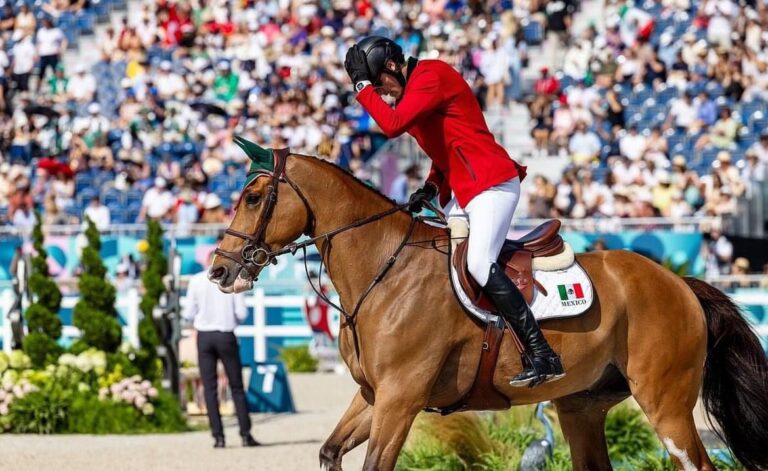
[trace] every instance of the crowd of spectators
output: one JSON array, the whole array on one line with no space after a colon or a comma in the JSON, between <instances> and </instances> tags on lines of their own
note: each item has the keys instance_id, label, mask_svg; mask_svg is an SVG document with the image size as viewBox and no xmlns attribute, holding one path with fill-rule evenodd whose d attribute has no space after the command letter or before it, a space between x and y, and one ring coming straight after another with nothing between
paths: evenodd
<instances>
[{"instance_id":1,"label":"crowd of spectators","mask_svg":"<svg viewBox=\"0 0 768 471\"><path fill-rule=\"evenodd\" d=\"M540 177L529 188L529 217L680 217L696 215L733 215L737 210L737 199L765 181L768 161L768 5L764 2L738 2L730 0L677 1L653 0L630 2L620 0L606 3L603 28L592 25L569 39L561 74L555 76L546 68L541 69L530 102L535 157L558 155L572 163L559 182Z\"/></svg>"},{"instance_id":2,"label":"crowd of spectators","mask_svg":"<svg viewBox=\"0 0 768 471\"><path fill-rule=\"evenodd\" d=\"M236 133L266 145L322 156L365 177L364 162L384 139L354 100L342 62L347 48L367 33L395 36L408 55L442 58L460 69L485 107L498 108L522 97L521 72L526 61L527 42L540 42L546 23L551 34L564 40L574 2L544 2L415 0L371 2L367 0L266 0L234 2L223 0L168 1L145 2L138 13L112 15L112 22L96 40L99 50L81 51L81 55L100 55L94 66L77 63L69 70L63 66L62 55L68 46L68 29L55 26L64 16L44 8L31 12L25 4L5 6L0 22L0 218L20 226L29 225L31 207L43 208L47 222L76 222L91 204L104 204L111 212L112 222L138 222L147 217L188 222L225 220L227 211L242 181L243 154L231 140ZM88 8L90 2L72 2L70 10ZM198 209L181 211L185 204Z\"/></svg>"},{"instance_id":3,"label":"crowd of spectators","mask_svg":"<svg viewBox=\"0 0 768 471\"><path fill-rule=\"evenodd\" d=\"M5 7L0 17L0 219L21 227L31 225L33 208L41 209L47 223L77 223L86 212L103 227L154 218L181 224L225 221L244 179L244 155L232 141L235 133L271 147L282 147L327 158L365 178L365 161L384 140L354 99L342 62L347 48L366 33L394 36L408 55L446 60L462 72L484 109L494 111L524 100L530 108L535 159L556 155L567 157L571 164L557 182L538 175L527 184L530 217L672 217L734 214L738 197L749 193L752 183L764 181L768 156L766 92L768 88L768 9L763 2L637 0L609 0L595 24L574 34L572 24L578 1L363 0L260 0L256 1L192 0L147 2L132 15L118 14L97 40L98 50L80 52L100 57L93 67L77 62L69 71L61 59L68 46L67 31L56 26L62 16L55 1L33 14L25 4ZM534 84L522 80L532 46L544 56L560 50L560 63L541 68ZM386 191L401 199L419 181L419 171L411 169ZM89 7L89 2L65 2L73 12Z\"/></svg>"}]
</instances>

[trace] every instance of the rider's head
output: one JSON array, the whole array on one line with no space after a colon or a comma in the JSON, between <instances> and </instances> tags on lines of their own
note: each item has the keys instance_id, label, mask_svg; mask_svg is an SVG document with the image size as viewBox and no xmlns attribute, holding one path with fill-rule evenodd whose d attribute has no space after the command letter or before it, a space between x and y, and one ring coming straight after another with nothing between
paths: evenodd
<instances>
[{"instance_id":1,"label":"rider's head","mask_svg":"<svg viewBox=\"0 0 768 471\"><path fill-rule=\"evenodd\" d=\"M358 47L365 53L367 65L370 73L371 80L381 94L392 96L397 99L401 99L406 80L402 70L406 62L403 53L402 48L390 39L380 36L368 36L358 43Z\"/></svg>"}]
</instances>

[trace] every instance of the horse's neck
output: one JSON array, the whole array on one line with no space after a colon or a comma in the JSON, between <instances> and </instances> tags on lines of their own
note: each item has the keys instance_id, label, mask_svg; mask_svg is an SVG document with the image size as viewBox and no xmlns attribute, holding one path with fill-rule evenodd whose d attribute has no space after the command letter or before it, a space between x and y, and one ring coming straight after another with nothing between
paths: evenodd
<instances>
[{"instance_id":1,"label":"horse's neck","mask_svg":"<svg viewBox=\"0 0 768 471\"><path fill-rule=\"evenodd\" d=\"M399 212L383 219L334 235L328 248L324 239L317 241L318 252L328 256L325 261L329 275L346 308L351 309L350 303L355 303L387 260L407 236L410 220L406 214ZM392 207L391 202L364 188L350 176L339 170L317 161L301 159L296 161L296 172L301 180L296 182L302 191L315 217L315 236L338 229L370 216L383 212Z\"/></svg>"}]
</instances>

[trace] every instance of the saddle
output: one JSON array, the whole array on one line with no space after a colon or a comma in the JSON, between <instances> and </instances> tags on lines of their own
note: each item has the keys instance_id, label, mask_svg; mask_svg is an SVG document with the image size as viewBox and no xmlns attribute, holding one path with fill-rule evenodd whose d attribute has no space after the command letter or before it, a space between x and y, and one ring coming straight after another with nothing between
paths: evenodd
<instances>
[{"instance_id":1,"label":"saddle","mask_svg":"<svg viewBox=\"0 0 768 471\"><path fill-rule=\"evenodd\" d=\"M546 296L546 290L533 279L533 259L543 257L549 257L563 253L566 245L559 233L561 224L559 220L549 220L519 239L506 241L501 251L498 262L505 272L521 291L526 301L530 305L534 295L534 285ZM495 322L490 322L486 325L477 372L470 390L455 403L443 408L427 408L426 412L435 412L445 415L464 410L505 410L511 406L511 400L496 389L493 381L498 358L506 328L505 321L499 316ZM491 301L484 296L480 287L468 272L467 265L467 240L464 240L456 249L451 262L455 268L462 288L476 306L488 311L496 310ZM510 332L515 347L522 355L524 347L514 332Z\"/></svg>"},{"instance_id":2,"label":"saddle","mask_svg":"<svg viewBox=\"0 0 768 471\"><path fill-rule=\"evenodd\" d=\"M544 288L533 279L533 258L554 256L563 252L565 247L563 239L559 234L561 224L559 220L550 220L540 225L518 240L506 240L503 246L498 259L499 266L503 267L507 275L515 284L521 292L526 302L530 305L533 299L535 286L546 295ZM458 274L460 284L465 292L476 306L487 311L495 310L493 304L483 293L481 288L468 272L467 265L468 240L464 240L457 247L452 262Z\"/></svg>"}]
</instances>

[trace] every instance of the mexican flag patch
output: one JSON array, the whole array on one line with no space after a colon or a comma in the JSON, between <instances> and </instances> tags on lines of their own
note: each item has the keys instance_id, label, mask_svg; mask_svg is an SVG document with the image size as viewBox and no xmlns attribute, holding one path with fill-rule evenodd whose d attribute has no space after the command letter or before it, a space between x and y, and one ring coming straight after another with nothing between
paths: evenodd
<instances>
[{"instance_id":1,"label":"mexican flag patch","mask_svg":"<svg viewBox=\"0 0 768 471\"><path fill-rule=\"evenodd\" d=\"M558 290L562 306L571 306L585 303L586 302L581 283L576 283L572 284L564 284L558 285Z\"/></svg>"}]
</instances>

